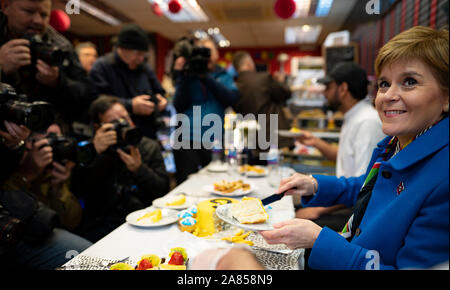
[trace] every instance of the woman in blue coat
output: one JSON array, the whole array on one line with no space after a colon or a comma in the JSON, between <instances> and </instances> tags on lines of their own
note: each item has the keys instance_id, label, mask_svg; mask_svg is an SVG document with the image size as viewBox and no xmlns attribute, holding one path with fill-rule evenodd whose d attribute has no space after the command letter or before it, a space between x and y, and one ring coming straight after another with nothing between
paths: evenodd
<instances>
[{"instance_id":1,"label":"woman in blue coat","mask_svg":"<svg viewBox=\"0 0 450 290\"><path fill-rule=\"evenodd\" d=\"M398 35L391 40L380 50L375 64L378 86L375 105L381 119L383 132L389 136L380 142L374 151L366 174L357 178L339 178L328 176L296 174L281 182L278 193L301 194L303 206L330 206L334 204L345 204L353 209L354 213L340 234L326 227L322 228L310 220L297 219L276 224L275 230L260 232L268 243L283 243L292 248L311 248L308 264L312 269L400 269L429 268L449 261L449 256L449 87L448 69L449 61L449 35L447 30L436 31L430 28L417 26Z\"/></svg>"}]
</instances>

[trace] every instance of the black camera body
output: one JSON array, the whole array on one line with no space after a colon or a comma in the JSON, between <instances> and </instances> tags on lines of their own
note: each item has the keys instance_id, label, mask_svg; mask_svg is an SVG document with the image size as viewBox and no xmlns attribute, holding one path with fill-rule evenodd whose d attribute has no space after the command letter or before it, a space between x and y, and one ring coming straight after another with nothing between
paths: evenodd
<instances>
[{"instance_id":1,"label":"black camera body","mask_svg":"<svg viewBox=\"0 0 450 290\"><path fill-rule=\"evenodd\" d=\"M193 39L183 38L175 44L174 51L174 60L181 56L185 58L186 62L183 68L182 73L189 76L199 76L207 74L209 71L208 65L210 58L211 54L211 50L207 47L203 47L195 46Z\"/></svg>"},{"instance_id":2,"label":"black camera body","mask_svg":"<svg viewBox=\"0 0 450 290\"><path fill-rule=\"evenodd\" d=\"M117 137L117 142L113 149L119 148L125 151L129 145L136 146L141 140L143 136L139 128L132 128L128 122L124 118L120 118L111 122L114 126L112 130L116 131Z\"/></svg>"},{"instance_id":3,"label":"black camera body","mask_svg":"<svg viewBox=\"0 0 450 290\"><path fill-rule=\"evenodd\" d=\"M27 101L27 95L18 95L12 86L4 83L0 83L0 115L1 119L13 122L19 125L23 125L32 131L41 132L45 131L54 121L54 110L52 105L46 102L36 101L31 103ZM4 130L3 122L0 122L0 129Z\"/></svg>"},{"instance_id":4,"label":"black camera body","mask_svg":"<svg viewBox=\"0 0 450 290\"><path fill-rule=\"evenodd\" d=\"M60 136L54 133L50 133L47 137L49 145L52 147L53 160L59 163L64 164L68 161L72 161L76 163L85 165L92 164L96 156L95 148L91 142L85 141L78 142L75 138L71 138L63 136Z\"/></svg>"},{"instance_id":5,"label":"black camera body","mask_svg":"<svg viewBox=\"0 0 450 290\"><path fill-rule=\"evenodd\" d=\"M61 66L66 58L66 52L60 49L56 48L48 41L44 41L40 35L26 35L24 38L30 41L30 47L29 45L32 61L32 63L36 63L36 60L39 59L43 60L46 63L51 66Z\"/></svg>"}]
</instances>

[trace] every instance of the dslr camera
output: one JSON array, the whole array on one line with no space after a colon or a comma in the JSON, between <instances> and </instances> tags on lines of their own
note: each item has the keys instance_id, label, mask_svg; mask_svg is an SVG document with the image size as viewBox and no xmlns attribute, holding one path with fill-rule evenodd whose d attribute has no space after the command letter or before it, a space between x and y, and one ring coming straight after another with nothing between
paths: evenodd
<instances>
[{"instance_id":1,"label":"dslr camera","mask_svg":"<svg viewBox=\"0 0 450 290\"><path fill-rule=\"evenodd\" d=\"M13 122L17 124L26 126L30 130L38 132L44 132L54 121L54 111L52 105L46 102L36 101L31 103L27 101L27 95L17 95L13 87L4 83L0 83L0 115L2 119ZM3 122L0 122L0 129L4 130Z\"/></svg>"},{"instance_id":2,"label":"dslr camera","mask_svg":"<svg viewBox=\"0 0 450 290\"><path fill-rule=\"evenodd\" d=\"M96 156L95 148L91 142L86 141L82 141L78 142L75 138L71 138L63 136L60 136L54 133L50 133L47 137L49 145L52 147L53 160L59 163L64 164L69 160L79 164L85 165L92 164Z\"/></svg>"},{"instance_id":3,"label":"dslr camera","mask_svg":"<svg viewBox=\"0 0 450 290\"><path fill-rule=\"evenodd\" d=\"M110 122L115 126L111 129L116 132L117 136L117 142L113 149L117 149L119 148L125 151L129 145L136 146L142 140L142 135L141 131L137 128L132 128L128 122L124 118L120 118Z\"/></svg>"},{"instance_id":4,"label":"dslr camera","mask_svg":"<svg viewBox=\"0 0 450 290\"><path fill-rule=\"evenodd\" d=\"M194 40L184 37L177 42L174 47L174 60L181 56L185 58L186 62L182 70L182 74L190 76L199 76L207 74L209 70L208 67L208 63L210 59L211 53L210 49L206 47L200 47L194 45Z\"/></svg>"},{"instance_id":5,"label":"dslr camera","mask_svg":"<svg viewBox=\"0 0 450 290\"><path fill-rule=\"evenodd\" d=\"M25 39L29 40L30 44L29 46L31 54L32 63L35 63L37 59L41 59L46 63L51 66L61 66L66 58L66 52L63 51L54 47L50 41L44 41L40 35L25 35Z\"/></svg>"}]
</instances>

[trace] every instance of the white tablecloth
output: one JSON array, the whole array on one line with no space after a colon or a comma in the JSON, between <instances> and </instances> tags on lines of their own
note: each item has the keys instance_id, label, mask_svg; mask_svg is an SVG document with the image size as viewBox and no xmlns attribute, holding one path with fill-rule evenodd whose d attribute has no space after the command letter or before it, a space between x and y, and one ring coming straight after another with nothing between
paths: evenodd
<instances>
[{"instance_id":1,"label":"white tablecloth","mask_svg":"<svg viewBox=\"0 0 450 290\"><path fill-rule=\"evenodd\" d=\"M83 256L87 256L105 259L121 259L125 257L130 257L132 261L137 261L141 255L148 254L155 254L166 258L171 247L185 247L191 259L194 258L200 252L208 248L217 247L227 247L232 246L228 243L223 241L212 241L196 237L191 234L180 231L176 223L167 226L148 228L138 227L125 223L84 251L65 265L73 264L74 260ZM224 179L230 181L241 179L252 184L258 188L247 196L262 198L266 197L274 193L276 188L270 186L265 177L247 178L236 173L232 174L228 172L222 173L210 172L206 169L203 169L195 174L190 176L187 180L168 193L167 196L181 193L185 193L188 197L196 202L207 199L218 197L202 189L204 186ZM292 219L295 215L293 204L291 196L285 196L280 200L272 204L272 212L273 218L277 221ZM242 197L235 197L239 199Z\"/></svg>"}]
</instances>

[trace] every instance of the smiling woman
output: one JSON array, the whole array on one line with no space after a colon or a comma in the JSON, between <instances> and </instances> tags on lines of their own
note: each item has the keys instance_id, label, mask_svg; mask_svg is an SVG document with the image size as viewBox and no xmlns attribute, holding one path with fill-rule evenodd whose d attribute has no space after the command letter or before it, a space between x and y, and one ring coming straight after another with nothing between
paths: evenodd
<instances>
[{"instance_id":1,"label":"smiling woman","mask_svg":"<svg viewBox=\"0 0 450 290\"><path fill-rule=\"evenodd\" d=\"M400 147L405 147L414 137L442 119L449 112L448 69L448 31L437 31L430 28L417 26L395 37L381 49L375 64L376 73L378 78L378 92L376 97L375 104L383 124L382 128L385 134L398 137Z\"/></svg>"}]
</instances>

